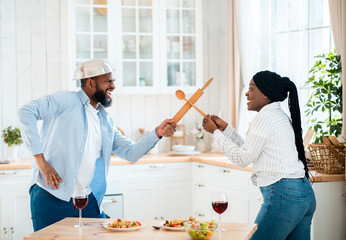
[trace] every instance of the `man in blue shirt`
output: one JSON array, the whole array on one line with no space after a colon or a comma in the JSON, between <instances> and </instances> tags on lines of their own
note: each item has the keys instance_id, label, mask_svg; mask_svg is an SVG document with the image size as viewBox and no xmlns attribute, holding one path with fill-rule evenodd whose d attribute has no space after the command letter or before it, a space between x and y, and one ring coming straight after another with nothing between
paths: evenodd
<instances>
[{"instance_id":1,"label":"man in blue shirt","mask_svg":"<svg viewBox=\"0 0 346 240\"><path fill-rule=\"evenodd\" d=\"M18 113L21 130L24 141L34 157L32 185L30 189L31 203L31 210L34 232L67 217L78 217L78 210L73 205L72 197L76 186L84 188L88 195L88 204L83 210L83 217L95 217L104 218L105 214L100 211L100 205L106 190L106 178L112 153L128 161L135 162L150 151L162 136L169 137L175 132L176 124L173 120L166 119L151 132L137 143L133 143L119 132L105 109L112 104L111 94L114 89L113 69L109 63L103 60L92 60L80 64L75 70L75 80L81 80L81 90L77 92L68 91L55 93L39 98L28 103L19 109ZM37 120L44 120L40 134L38 133Z\"/></svg>"}]
</instances>

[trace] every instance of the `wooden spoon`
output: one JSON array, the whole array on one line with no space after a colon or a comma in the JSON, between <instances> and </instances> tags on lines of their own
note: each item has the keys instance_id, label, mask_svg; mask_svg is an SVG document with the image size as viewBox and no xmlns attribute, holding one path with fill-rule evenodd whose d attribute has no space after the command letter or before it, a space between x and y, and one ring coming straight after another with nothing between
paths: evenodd
<instances>
[{"instance_id":1,"label":"wooden spoon","mask_svg":"<svg viewBox=\"0 0 346 240\"><path fill-rule=\"evenodd\" d=\"M195 105L185 98L185 93L181 90L177 90L176 93L177 98L181 100L183 100L183 99L187 102L193 107L204 117L206 117L206 114L197 107Z\"/></svg>"}]
</instances>

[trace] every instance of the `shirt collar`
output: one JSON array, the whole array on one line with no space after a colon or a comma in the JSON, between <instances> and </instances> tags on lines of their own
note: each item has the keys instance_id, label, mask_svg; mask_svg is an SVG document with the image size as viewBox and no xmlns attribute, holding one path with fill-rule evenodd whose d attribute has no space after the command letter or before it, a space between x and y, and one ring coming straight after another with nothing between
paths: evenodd
<instances>
[{"instance_id":1,"label":"shirt collar","mask_svg":"<svg viewBox=\"0 0 346 240\"><path fill-rule=\"evenodd\" d=\"M81 100L84 105L86 105L90 104L90 100L88 96L84 91L84 90L81 89L79 92L79 95Z\"/></svg>"},{"instance_id":2,"label":"shirt collar","mask_svg":"<svg viewBox=\"0 0 346 240\"><path fill-rule=\"evenodd\" d=\"M81 89L79 92L80 98L83 104L85 105L89 105L90 103L90 99L86 93ZM102 104L98 103L96 107L96 109L106 114L107 114L107 112Z\"/></svg>"},{"instance_id":3,"label":"shirt collar","mask_svg":"<svg viewBox=\"0 0 346 240\"><path fill-rule=\"evenodd\" d=\"M280 102L274 102L270 103L264 106L259 112L264 112L273 110L278 109L282 108L281 107Z\"/></svg>"}]
</instances>

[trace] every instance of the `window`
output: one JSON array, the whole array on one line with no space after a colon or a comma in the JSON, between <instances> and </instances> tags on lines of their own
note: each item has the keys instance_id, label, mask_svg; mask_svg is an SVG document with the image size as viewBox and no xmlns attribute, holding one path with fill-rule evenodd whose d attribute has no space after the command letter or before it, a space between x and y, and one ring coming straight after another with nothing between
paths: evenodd
<instances>
[{"instance_id":1,"label":"window","mask_svg":"<svg viewBox=\"0 0 346 240\"><path fill-rule=\"evenodd\" d=\"M242 83L244 87L242 90L239 108L238 130L242 136L245 136L251 121L256 113L249 112L246 107L246 99L245 94L249 81L256 72L268 69L276 72L283 76L288 76L296 85L298 89L302 122L304 133L308 128L308 119L305 115L305 105L311 93L311 89L304 83L308 80L309 74L309 70L315 61L314 56L334 50L334 45L331 32L328 0L237 0L237 16L239 25L239 30L241 53ZM287 101L280 105L289 114Z\"/></svg>"},{"instance_id":2,"label":"window","mask_svg":"<svg viewBox=\"0 0 346 240\"><path fill-rule=\"evenodd\" d=\"M89 59L98 58L109 60L116 69L116 86L119 93L170 93L181 87L187 92L193 91L202 81L202 73L201 10L200 1L190 0L119 0L115 1L99 0L75 0L74 9L74 19L75 52L73 57L76 64Z\"/></svg>"},{"instance_id":3,"label":"window","mask_svg":"<svg viewBox=\"0 0 346 240\"><path fill-rule=\"evenodd\" d=\"M305 83L309 77L309 71L315 61L315 56L333 51L334 47L330 23L329 6L328 0L276 0L272 2L271 8L273 13L271 22L272 42L272 57L271 62L273 70L283 75L289 76L292 81L294 81L297 86L299 94L301 109L302 125L306 125L305 130L309 127L307 123L309 119L304 115L305 105L311 93L311 91ZM282 104L283 108L288 104Z\"/></svg>"}]
</instances>

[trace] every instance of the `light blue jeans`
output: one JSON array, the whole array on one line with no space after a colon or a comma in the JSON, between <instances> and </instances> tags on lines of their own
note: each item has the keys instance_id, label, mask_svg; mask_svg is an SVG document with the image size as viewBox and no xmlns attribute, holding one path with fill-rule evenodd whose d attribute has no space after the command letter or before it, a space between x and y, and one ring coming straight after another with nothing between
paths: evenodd
<instances>
[{"instance_id":1,"label":"light blue jeans","mask_svg":"<svg viewBox=\"0 0 346 240\"><path fill-rule=\"evenodd\" d=\"M308 179L306 177L292 179L286 178L282 179L275 183L266 187L260 187L261 192L264 200L255 222L258 226L257 230L251 238L251 240L282 240L286 239L293 240L310 240L310 235L311 223L316 206L315 195Z\"/></svg>"}]
</instances>

